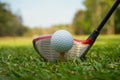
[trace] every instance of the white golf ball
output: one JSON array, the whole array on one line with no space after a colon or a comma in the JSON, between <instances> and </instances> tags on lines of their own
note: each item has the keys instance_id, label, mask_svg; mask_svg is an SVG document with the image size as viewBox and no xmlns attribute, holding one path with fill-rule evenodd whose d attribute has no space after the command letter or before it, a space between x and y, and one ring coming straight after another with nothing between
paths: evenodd
<instances>
[{"instance_id":1,"label":"white golf ball","mask_svg":"<svg viewBox=\"0 0 120 80\"><path fill-rule=\"evenodd\" d=\"M60 52L66 52L72 48L73 44L73 38L71 34L67 31L65 30L59 30L57 31L52 35L51 40L51 46L55 51Z\"/></svg>"}]
</instances>

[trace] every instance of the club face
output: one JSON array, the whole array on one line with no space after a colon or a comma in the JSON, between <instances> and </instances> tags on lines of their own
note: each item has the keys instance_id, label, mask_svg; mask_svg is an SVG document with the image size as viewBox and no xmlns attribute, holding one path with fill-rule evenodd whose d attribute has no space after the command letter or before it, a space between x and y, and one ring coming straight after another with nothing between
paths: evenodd
<instances>
[{"instance_id":1,"label":"club face","mask_svg":"<svg viewBox=\"0 0 120 80\"><path fill-rule=\"evenodd\" d=\"M42 58L43 57L44 60L52 62L58 60L60 60L60 53L57 52L51 48L50 39L51 39L51 35L47 35L49 36L42 36L38 37L33 40L33 44L35 49L39 54ZM84 41L82 41L74 39L73 47L67 52L65 53L65 57L64 55L66 62L68 60L72 60L76 58L77 57L81 58L89 49L93 43L92 40L88 39Z\"/></svg>"}]
</instances>

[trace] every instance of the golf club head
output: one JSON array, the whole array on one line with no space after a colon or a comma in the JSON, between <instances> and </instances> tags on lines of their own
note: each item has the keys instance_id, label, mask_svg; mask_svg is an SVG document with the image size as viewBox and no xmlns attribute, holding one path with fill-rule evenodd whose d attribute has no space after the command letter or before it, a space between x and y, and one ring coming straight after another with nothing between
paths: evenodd
<instances>
[{"instance_id":1,"label":"golf club head","mask_svg":"<svg viewBox=\"0 0 120 80\"><path fill-rule=\"evenodd\" d=\"M103 27L104 25L110 17L119 4L120 2L120 0L115 0L115 2L108 12L100 23L96 28L89 36L86 40L83 41L75 39L74 38L74 42L72 47L69 51L65 53L64 57L66 61L68 60L72 60L76 58L77 57L83 59L85 59L85 56L87 52L93 44L98 36L99 34L99 33ZM60 60L60 53L59 53L52 49L50 41L51 39L51 35L46 35L48 36L40 36L36 38L33 40L33 44L35 49L44 60L49 61L53 61Z\"/></svg>"},{"instance_id":2,"label":"golf club head","mask_svg":"<svg viewBox=\"0 0 120 80\"><path fill-rule=\"evenodd\" d=\"M33 40L33 44L35 49L42 58L46 61L47 61L51 62L60 60L60 53L57 52L53 49L52 49L50 41L51 37L51 35L46 35L48 36L40 36L34 39ZM93 43L93 41L92 40L88 38L87 40L83 41L75 39L74 38L74 42L72 48L67 52L66 52L64 57L65 59L65 61L72 60L73 60L77 57L83 59L84 58L86 53L89 49Z\"/></svg>"}]
</instances>

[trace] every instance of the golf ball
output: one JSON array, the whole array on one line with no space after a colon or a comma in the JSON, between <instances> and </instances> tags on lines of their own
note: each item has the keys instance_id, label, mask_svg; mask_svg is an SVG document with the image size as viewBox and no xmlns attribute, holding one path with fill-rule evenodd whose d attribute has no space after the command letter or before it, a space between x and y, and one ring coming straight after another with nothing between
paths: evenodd
<instances>
[{"instance_id":1,"label":"golf ball","mask_svg":"<svg viewBox=\"0 0 120 80\"><path fill-rule=\"evenodd\" d=\"M72 48L73 44L73 37L72 36L68 31L64 30L59 30L57 31L52 35L51 40L51 46L55 51L59 52L63 53L61 52L66 52Z\"/></svg>"}]
</instances>

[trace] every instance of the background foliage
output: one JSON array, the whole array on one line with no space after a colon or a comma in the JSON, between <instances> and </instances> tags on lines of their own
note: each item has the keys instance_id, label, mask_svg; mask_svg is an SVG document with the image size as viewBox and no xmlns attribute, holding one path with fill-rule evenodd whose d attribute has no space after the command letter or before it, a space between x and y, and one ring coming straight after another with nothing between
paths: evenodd
<instances>
[{"instance_id":1,"label":"background foliage","mask_svg":"<svg viewBox=\"0 0 120 80\"><path fill-rule=\"evenodd\" d=\"M41 28L40 26L34 27L36 28L31 28L28 26L24 26L22 23L22 18L21 16L17 14L13 14L8 5L8 4L0 2L0 36L31 36L47 34L51 34L57 30L60 29L64 29L69 31L73 34L79 35L84 34L88 34L94 30L92 29L96 29L95 28L99 23L109 9L112 5L114 1L115 0L110 0L109 2L106 0L85 0L84 3L84 4L86 7L86 9L84 10L78 10L75 15L72 23L70 24L60 24L54 25L48 28ZM119 34L120 32L120 23L119 25L120 17L119 13L120 11L120 7L118 7L115 12L111 17L107 23L102 31L103 34Z\"/></svg>"},{"instance_id":2,"label":"background foliage","mask_svg":"<svg viewBox=\"0 0 120 80\"><path fill-rule=\"evenodd\" d=\"M91 32L99 23L101 20L105 15L112 5L115 0L110 0L109 2L106 0L85 0L84 5L85 3L86 9L87 10L82 10L78 11L75 15L75 17L73 21L74 27L73 26L74 30L74 33L78 34L85 33L83 34ZM102 33L107 34L118 34L120 33L119 29L120 30L119 22L120 20L120 14L119 16L120 7L118 7L115 12L116 13L113 13L111 17L107 23L105 24L106 28L105 26L104 29L103 28Z\"/></svg>"},{"instance_id":3,"label":"background foliage","mask_svg":"<svg viewBox=\"0 0 120 80\"><path fill-rule=\"evenodd\" d=\"M7 5L8 4L2 3L0 3L0 36L14 36L14 35L18 36L22 36L24 34L25 30L24 26L22 25L22 21L20 16L15 15L12 13Z\"/></svg>"}]
</instances>

